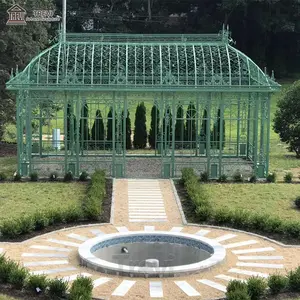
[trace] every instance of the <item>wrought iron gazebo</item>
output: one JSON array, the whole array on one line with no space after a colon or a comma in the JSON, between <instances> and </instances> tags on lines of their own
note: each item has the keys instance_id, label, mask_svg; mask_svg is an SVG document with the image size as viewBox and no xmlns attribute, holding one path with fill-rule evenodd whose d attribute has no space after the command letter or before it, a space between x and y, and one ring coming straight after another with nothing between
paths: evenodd
<instances>
[{"instance_id":1,"label":"wrought iron gazebo","mask_svg":"<svg viewBox=\"0 0 300 300\"><path fill-rule=\"evenodd\" d=\"M13 74L6 87L16 93L17 107L18 170L23 176L35 171L45 175L53 171L63 174L70 170L77 175L84 170L91 172L96 168L104 168L112 177L178 177L183 167L193 167L197 173L208 172L210 178L217 178L223 174L231 176L235 171L247 175L253 173L260 177L265 177L269 169L270 95L281 87L249 58L231 45L228 31L224 30L214 35L140 35L118 34L67 34L66 42L61 41L36 56L23 71ZM156 106L155 147L137 150L126 147L126 118L123 113L129 111L133 117L136 105L141 102L146 104L148 121L151 107ZM96 115L96 119L102 119L105 134L92 139L90 135ZM88 108L89 114L82 112ZM112 128L108 129L110 120Z\"/></svg>"}]
</instances>

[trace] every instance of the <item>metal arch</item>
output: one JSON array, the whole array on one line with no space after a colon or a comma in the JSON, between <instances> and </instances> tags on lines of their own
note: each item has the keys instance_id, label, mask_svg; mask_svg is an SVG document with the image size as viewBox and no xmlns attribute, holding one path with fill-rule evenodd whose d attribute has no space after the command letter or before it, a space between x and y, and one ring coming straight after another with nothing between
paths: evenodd
<instances>
[{"instance_id":1,"label":"metal arch","mask_svg":"<svg viewBox=\"0 0 300 300\"><path fill-rule=\"evenodd\" d=\"M47 68L46 67L47 71L47 75L46 73L47 79L47 85L49 82L49 70L50 60L51 48L48 53Z\"/></svg>"},{"instance_id":2,"label":"metal arch","mask_svg":"<svg viewBox=\"0 0 300 300\"><path fill-rule=\"evenodd\" d=\"M160 62L160 82L161 86L163 84L163 80L162 67L162 52L161 45L159 45Z\"/></svg>"},{"instance_id":3,"label":"metal arch","mask_svg":"<svg viewBox=\"0 0 300 300\"><path fill-rule=\"evenodd\" d=\"M112 52L111 54L112 49L112 45L110 42L109 47L109 70L108 79L108 83L111 84L111 58Z\"/></svg>"},{"instance_id":4,"label":"metal arch","mask_svg":"<svg viewBox=\"0 0 300 300\"><path fill-rule=\"evenodd\" d=\"M86 56L86 44L87 46L86 42L84 45L84 49L83 62L82 68L83 70L82 77L82 81L84 85L85 74L85 70Z\"/></svg>"},{"instance_id":5,"label":"metal arch","mask_svg":"<svg viewBox=\"0 0 300 300\"><path fill-rule=\"evenodd\" d=\"M232 77L231 64L229 52L227 44L226 46L226 50L228 62L229 79L229 81L230 87L232 84Z\"/></svg>"},{"instance_id":6,"label":"metal arch","mask_svg":"<svg viewBox=\"0 0 300 300\"><path fill-rule=\"evenodd\" d=\"M178 86L180 83L180 71L179 56L178 49L178 45L176 45L176 51L177 65L177 70L178 82Z\"/></svg>"},{"instance_id":7,"label":"metal arch","mask_svg":"<svg viewBox=\"0 0 300 300\"><path fill-rule=\"evenodd\" d=\"M188 60L187 56L186 45L184 45L185 60L186 64L186 84L188 87L188 76L189 78L188 69Z\"/></svg>"},{"instance_id":8,"label":"metal arch","mask_svg":"<svg viewBox=\"0 0 300 300\"><path fill-rule=\"evenodd\" d=\"M213 77L214 75L214 68L213 57L211 47L212 46L208 45L210 54L211 62L211 71Z\"/></svg>"},{"instance_id":9,"label":"metal arch","mask_svg":"<svg viewBox=\"0 0 300 300\"><path fill-rule=\"evenodd\" d=\"M134 75L134 85L136 85L137 71L137 64L136 66L137 62L137 58L136 45L134 47L134 52L135 56L134 63L135 68Z\"/></svg>"},{"instance_id":10,"label":"metal arch","mask_svg":"<svg viewBox=\"0 0 300 300\"><path fill-rule=\"evenodd\" d=\"M151 62L151 68L152 80L152 84L154 84L154 54L153 45L151 45L151 58L150 56Z\"/></svg>"},{"instance_id":11,"label":"metal arch","mask_svg":"<svg viewBox=\"0 0 300 300\"><path fill-rule=\"evenodd\" d=\"M195 48L193 44L192 49L193 49L194 65L194 76L195 86L197 86L197 68L196 57Z\"/></svg>"},{"instance_id":12,"label":"metal arch","mask_svg":"<svg viewBox=\"0 0 300 300\"><path fill-rule=\"evenodd\" d=\"M91 75L91 81L90 79L91 85L93 85L94 69L94 55L95 45L93 42L92 47L92 55L91 59L92 57L91 62L91 73L90 77Z\"/></svg>"},{"instance_id":13,"label":"metal arch","mask_svg":"<svg viewBox=\"0 0 300 300\"><path fill-rule=\"evenodd\" d=\"M206 64L205 60L204 53L203 45L201 45L202 58L203 62L203 77L204 81L203 82L205 83L203 83L205 86L206 78Z\"/></svg>"},{"instance_id":14,"label":"metal arch","mask_svg":"<svg viewBox=\"0 0 300 300\"><path fill-rule=\"evenodd\" d=\"M74 66L74 73L76 77L77 75L77 60L78 50L78 46L77 44L75 48L75 52L74 63L75 61Z\"/></svg>"},{"instance_id":15,"label":"metal arch","mask_svg":"<svg viewBox=\"0 0 300 300\"><path fill-rule=\"evenodd\" d=\"M222 64L222 60L220 50L219 45L217 45L218 54L219 58L220 68L220 75L223 83L223 79Z\"/></svg>"},{"instance_id":16,"label":"metal arch","mask_svg":"<svg viewBox=\"0 0 300 300\"><path fill-rule=\"evenodd\" d=\"M126 72L125 76L126 80L126 84L128 84L128 44L126 44L126 55L125 70L125 74Z\"/></svg>"},{"instance_id":17,"label":"metal arch","mask_svg":"<svg viewBox=\"0 0 300 300\"><path fill-rule=\"evenodd\" d=\"M59 77L60 71L59 73L60 63L60 59L62 44L61 45L60 43L58 52L57 67L56 82L57 85L59 82Z\"/></svg>"},{"instance_id":18,"label":"metal arch","mask_svg":"<svg viewBox=\"0 0 300 300\"><path fill-rule=\"evenodd\" d=\"M242 81L241 66L240 57L237 51L233 52L236 53L238 61L239 71L239 85L242 85Z\"/></svg>"},{"instance_id":19,"label":"metal arch","mask_svg":"<svg viewBox=\"0 0 300 300\"><path fill-rule=\"evenodd\" d=\"M41 56L39 56L37 66L38 66L37 69L37 84L39 84L39 80L40 66L40 62Z\"/></svg>"},{"instance_id":20,"label":"metal arch","mask_svg":"<svg viewBox=\"0 0 300 300\"><path fill-rule=\"evenodd\" d=\"M143 52L143 83L145 86L145 72L146 74L145 65L145 46L144 45L142 46Z\"/></svg>"},{"instance_id":21,"label":"metal arch","mask_svg":"<svg viewBox=\"0 0 300 300\"><path fill-rule=\"evenodd\" d=\"M70 52L70 44L68 44L66 56L66 61L65 70L66 74L65 72L66 79L68 75L69 58Z\"/></svg>"}]
</instances>

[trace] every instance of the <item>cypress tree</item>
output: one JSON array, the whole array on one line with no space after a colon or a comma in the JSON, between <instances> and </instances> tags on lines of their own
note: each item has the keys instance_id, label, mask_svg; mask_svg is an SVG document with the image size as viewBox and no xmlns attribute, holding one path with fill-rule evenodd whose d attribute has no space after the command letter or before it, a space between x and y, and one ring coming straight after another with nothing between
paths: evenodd
<instances>
[{"instance_id":1,"label":"cypress tree","mask_svg":"<svg viewBox=\"0 0 300 300\"><path fill-rule=\"evenodd\" d=\"M131 125L130 114L128 110L127 109L126 124L126 132L125 130L126 138L126 149L128 150L132 148L131 135ZM122 111L122 134L124 134L123 125L124 115L124 111Z\"/></svg>"},{"instance_id":2,"label":"cypress tree","mask_svg":"<svg viewBox=\"0 0 300 300\"><path fill-rule=\"evenodd\" d=\"M67 107L67 146L67 150L70 150L72 147L71 142L74 143L76 136L76 119L75 115L71 112L71 104L68 104ZM73 132L74 134L72 138L71 136L71 123L73 117Z\"/></svg>"},{"instance_id":3,"label":"cypress tree","mask_svg":"<svg viewBox=\"0 0 300 300\"><path fill-rule=\"evenodd\" d=\"M177 142L176 147L177 148L183 148L183 144L185 135L184 116L184 114L183 107L180 105L177 110L176 118L175 133L175 142ZM179 142L181 142L181 146L180 146Z\"/></svg>"},{"instance_id":4,"label":"cypress tree","mask_svg":"<svg viewBox=\"0 0 300 300\"><path fill-rule=\"evenodd\" d=\"M196 134L196 119L195 121L196 112L194 104L191 102L188 107L186 115L186 131L185 138L188 143L189 147L194 148L195 148Z\"/></svg>"},{"instance_id":5,"label":"cypress tree","mask_svg":"<svg viewBox=\"0 0 300 300\"><path fill-rule=\"evenodd\" d=\"M216 149L220 149L220 145L221 129L221 112L219 108L218 110L216 123L215 121L213 129L211 136L212 141L212 147ZM224 149L225 145L225 121L223 117L223 129L222 136L223 140L222 145L222 149Z\"/></svg>"},{"instance_id":6,"label":"cypress tree","mask_svg":"<svg viewBox=\"0 0 300 300\"><path fill-rule=\"evenodd\" d=\"M172 140L172 113L170 107L168 107L165 111L163 122L163 131L166 137L163 139L166 140L167 142L171 142ZM168 122L166 122L167 117L168 115Z\"/></svg>"},{"instance_id":7,"label":"cypress tree","mask_svg":"<svg viewBox=\"0 0 300 300\"><path fill-rule=\"evenodd\" d=\"M205 142L205 147L206 149L206 145L207 129L208 122L207 117L207 111L208 110L204 109L203 117L201 126L200 135L200 140L201 142Z\"/></svg>"},{"instance_id":8,"label":"cypress tree","mask_svg":"<svg viewBox=\"0 0 300 300\"><path fill-rule=\"evenodd\" d=\"M153 106L151 110L151 122L149 134L148 141L149 139L149 144L152 149L155 149L156 147L156 141L159 129L159 110L156 105L153 105Z\"/></svg>"},{"instance_id":9,"label":"cypress tree","mask_svg":"<svg viewBox=\"0 0 300 300\"><path fill-rule=\"evenodd\" d=\"M113 109L111 106L107 116L107 142L108 142L107 144L108 148L112 148L112 144L113 136L112 137L113 131L113 122L112 124L113 120L112 121L113 113Z\"/></svg>"},{"instance_id":10,"label":"cypress tree","mask_svg":"<svg viewBox=\"0 0 300 300\"><path fill-rule=\"evenodd\" d=\"M146 108L143 102L137 106L135 117L135 127L133 144L136 149L143 149L146 147L147 141L146 119Z\"/></svg>"},{"instance_id":11,"label":"cypress tree","mask_svg":"<svg viewBox=\"0 0 300 300\"><path fill-rule=\"evenodd\" d=\"M88 105L86 104L82 107L80 123L80 128L79 130L81 138L81 144L83 149L87 149L87 146L90 140L90 134L88 124Z\"/></svg>"},{"instance_id":12,"label":"cypress tree","mask_svg":"<svg viewBox=\"0 0 300 300\"><path fill-rule=\"evenodd\" d=\"M91 133L91 139L96 143L94 143L97 149L103 143L104 139L104 124L101 112L100 110L97 110L96 113L95 121L94 122Z\"/></svg>"}]
</instances>

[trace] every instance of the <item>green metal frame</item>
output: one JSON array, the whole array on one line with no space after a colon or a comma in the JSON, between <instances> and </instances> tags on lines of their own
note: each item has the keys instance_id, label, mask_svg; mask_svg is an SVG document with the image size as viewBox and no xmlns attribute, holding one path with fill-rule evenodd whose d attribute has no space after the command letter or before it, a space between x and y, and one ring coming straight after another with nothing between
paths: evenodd
<instances>
[{"instance_id":1,"label":"green metal frame","mask_svg":"<svg viewBox=\"0 0 300 300\"><path fill-rule=\"evenodd\" d=\"M146 159L158 165L160 170L150 176L159 177L178 177L183 167L192 166L199 173L205 171L213 177L236 172L254 173L260 177L265 177L269 168L270 116L270 94L280 89L280 85L267 75L248 57L230 45L230 34L226 29L215 35L182 35L68 34L66 43L60 42L47 49L34 58L22 72L12 73L7 88L17 93L18 169L24 176L35 169L44 174L53 170L62 173L72 169L77 177L82 170L90 170L96 167L105 168L110 175L116 177L139 176L130 173L133 158ZM126 119L121 112L132 111L140 101L158 106L159 112L159 126L155 143L163 148L150 150L145 154L126 150ZM108 121L107 113L112 107L112 141L108 141L106 136L102 142L104 149L94 149L92 141L83 141L83 132L78 132L83 119L82 108L86 104L89 108L89 115L86 119L90 131L96 110L100 108L105 128ZM175 141L176 111L181 106L184 111L183 122L194 122L195 130L193 140ZM64 150L54 149L45 138L51 137L52 128L59 128L63 136L60 143ZM207 121L205 148L204 154L200 150L200 132L203 121ZM219 120L221 133L225 123L225 141L222 134L217 142L211 133L215 125ZM70 126L70 133L67 134L67 108L71 109ZM187 114L189 103L196 107L192 115ZM59 107L54 116L50 114L50 109L54 104ZM203 120L203 111L207 110L207 119ZM33 127L34 121L39 126ZM169 122L172 114L172 123Z\"/></svg>"}]
</instances>

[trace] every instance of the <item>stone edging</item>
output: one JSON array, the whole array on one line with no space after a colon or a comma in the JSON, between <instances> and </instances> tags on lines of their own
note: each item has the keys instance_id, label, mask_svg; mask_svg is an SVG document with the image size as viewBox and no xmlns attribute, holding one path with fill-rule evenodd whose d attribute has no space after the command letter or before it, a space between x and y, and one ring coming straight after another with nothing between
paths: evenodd
<instances>
[{"instance_id":1,"label":"stone edging","mask_svg":"<svg viewBox=\"0 0 300 300\"><path fill-rule=\"evenodd\" d=\"M111 208L110 223L113 224L114 222L114 206L115 200L116 184L116 180L117 179L113 178L113 186L112 195L111 204Z\"/></svg>"},{"instance_id":2,"label":"stone edging","mask_svg":"<svg viewBox=\"0 0 300 300\"><path fill-rule=\"evenodd\" d=\"M177 205L178 208L181 216L182 222L185 225L189 224L188 223L185 217L185 214L184 214L180 199L177 192L176 188L174 184L174 182L171 178L170 180L173 192L173 194L175 198Z\"/></svg>"}]
</instances>

